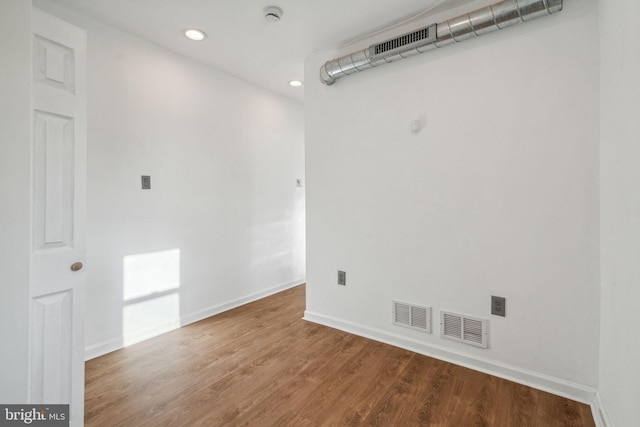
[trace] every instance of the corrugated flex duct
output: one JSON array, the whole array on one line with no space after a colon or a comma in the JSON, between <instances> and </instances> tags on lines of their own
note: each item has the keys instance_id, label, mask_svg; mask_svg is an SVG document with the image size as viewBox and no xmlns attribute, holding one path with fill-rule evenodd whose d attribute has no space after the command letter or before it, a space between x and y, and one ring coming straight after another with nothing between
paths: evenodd
<instances>
[{"instance_id":1,"label":"corrugated flex duct","mask_svg":"<svg viewBox=\"0 0 640 427\"><path fill-rule=\"evenodd\" d=\"M434 24L380 43L372 45L367 48L326 62L320 69L320 80L327 85L333 84L338 78L397 60L423 53L436 48L440 48L452 43L461 41L497 30L503 29L509 26L561 11L563 7L563 0L505 0L440 23Z\"/></svg>"}]
</instances>

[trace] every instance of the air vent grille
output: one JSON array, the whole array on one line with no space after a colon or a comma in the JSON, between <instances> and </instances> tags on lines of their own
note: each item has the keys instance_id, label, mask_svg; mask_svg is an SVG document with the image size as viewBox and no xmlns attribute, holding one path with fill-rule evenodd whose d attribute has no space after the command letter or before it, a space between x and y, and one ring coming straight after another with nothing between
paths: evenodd
<instances>
[{"instance_id":1,"label":"air vent grille","mask_svg":"<svg viewBox=\"0 0 640 427\"><path fill-rule=\"evenodd\" d=\"M463 332L463 340L466 341L474 342L481 345L483 340L483 332L484 330L482 321L471 319L463 319L463 325L464 323Z\"/></svg>"},{"instance_id":2,"label":"air vent grille","mask_svg":"<svg viewBox=\"0 0 640 427\"><path fill-rule=\"evenodd\" d=\"M441 311L441 337L488 349L488 341L487 320L450 312Z\"/></svg>"},{"instance_id":3,"label":"air vent grille","mask_svg":"<svg viewBox=\"0 0 640 427\"><path fill-rule=\"evenodd\" d=\"M435 24L415 31L371 46L370 49L370 54L374 57L381 55L383 56L387 56L400 48L413 47L434 41L436 38L436 28Z\"/></svg>"},{"instance_id":4,"label":"air vent grille","mask_svg":"<svg viewBox=\"0 0 640 427\"><path fill-rule=\"evenodd\" d=\"M461 340L462 338L462 317L446 313L443 316L443 332L445 337L455 338Z\"/></svg>"},{"instance_id":5,"label":"air vent grille","mask_svg":"<svg viewBox=\"0 0 640 427\"><path fill-rule=\"evenodd\" d=\"M429 333L431 333L431 307L419 306L401 302L393 301L393 323L396 325L407 327Z\"/></svg>"},{"instance_id":6,"label":"air vent grille","mask_svg":"<svg viewBox=\"0 0 640 427\"><path fill-rule=\"evenodd\" d=\"M399 324L406 325L410 325L410 305L406 304L398 303L394 303L394 323Z\"/></svg>"}]
</instances>

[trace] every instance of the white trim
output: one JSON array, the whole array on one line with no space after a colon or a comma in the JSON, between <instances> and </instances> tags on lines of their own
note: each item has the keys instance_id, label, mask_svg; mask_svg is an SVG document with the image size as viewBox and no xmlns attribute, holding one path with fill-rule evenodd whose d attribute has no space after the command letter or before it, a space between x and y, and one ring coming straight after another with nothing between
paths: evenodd
<instances>
[{"instance_id":1,"label":"white trim","mask_svg":"<svg viewBox=\"0 0 640 427\"><path fill-rule=\"evenodd\" d=\"M181 326L185 326L192 323L196 322L232 309L283 291L300 285L305 283L305 279L298 279L263 290L248 295L222 304L217 305L201 311L187 315L181 317Z\"/></svg>"},{"instance_id":2,"label":"white trim","mask_svg":"<svg viewBox=\"0 0 640 427\"><path fill-rule=\"evenodd\" d=\"M85 348L85 362L92 359L120 349L124 347L123 343L123 339L124 338L121 337L111 340Z\"/></svg>"},{"instance_id":3,"label":"white trim","mask_svg":"<svg viewBox=\"0 0 640 427\"><path fill-rule=\"evenodd\" d=\"M608 414L600 393L601 392L596 392L595 397L591 405L592 413L596 427L614 427Z\"/></svg>"},{"instance_id":4,"label":"white trim","mask_svg":"<svg viewBox=\"0 0 640 427\"><path fill-rule=\"evenodd\" d=\"M594 401L596 394L595 388L562 379L537 372L468 354L437 345L429 344L396 334L359 324L311 312L307 310L304 314L304 320L330 327L405 349L451 363L462 366L521 384L583 403L591 405Z\"/></svg>"},{"instance_id":5,"label":"white trim","mask_svg":"<svg viewBox=\"0 0 640 427\"><path fill-rule=\"evenodd\" d=\"M302 278L282 284L235 299L225 303L216 305L206 309L193 313L184 315L180 317L180 327L193 323L266 297L300 285L304 283L306 279ZM123 337L121 336L114 339L89 347L85 347L85 361L95 358L120 349L124 347ZM166 323L156 328L139 332L132 341L139 342L153 337L177 328L174 327L168 330Z\"/></svg>"}]
</instances>

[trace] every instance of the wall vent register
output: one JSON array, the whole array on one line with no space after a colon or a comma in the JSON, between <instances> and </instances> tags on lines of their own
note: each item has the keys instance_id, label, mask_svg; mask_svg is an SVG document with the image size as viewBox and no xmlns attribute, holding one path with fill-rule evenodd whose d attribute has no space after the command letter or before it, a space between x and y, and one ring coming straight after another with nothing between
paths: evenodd
<instances>
[{"instance_id":1,"label":"wall vent register","mask_svg":"<svg viewBox=\"0 0 640 427\"><path fill-rule=\"evenodd\" d=\"M446 311L440 311L440 334L442 338L448 339L483 348L488 348L488 341L487 320Z\"/></svg>"},{"instance_id":2,"label":"wall vent register","mask_svg":"<svg viewBox=\"0 0 640 427\"><path fill-rule=\"evenodd\" d=\"M431 312L431 307L420 306L396 301L393 301L393 324L410 328L422 331L422 332L431 333L432 329Z\"/></svg>"}]
</instances>

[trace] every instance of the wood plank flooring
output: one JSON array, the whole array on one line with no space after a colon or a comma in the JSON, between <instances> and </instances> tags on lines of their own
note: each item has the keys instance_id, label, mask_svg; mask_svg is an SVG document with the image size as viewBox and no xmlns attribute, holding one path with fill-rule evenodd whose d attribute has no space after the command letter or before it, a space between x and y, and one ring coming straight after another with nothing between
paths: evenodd
<instances>
[{"instance_id":1,"label":"wood plank flooring","mask_svg":"<svg viewBox=\"0 0 640 427\"><path fill-rule=\"evenodd\" d=\"M503 426L508 427L595 426L589 406L478 372L302 320L305 302L305 287L300 286L87 362L85 421L86 426L451 426Z\"/></svg>"}]
</instances>

